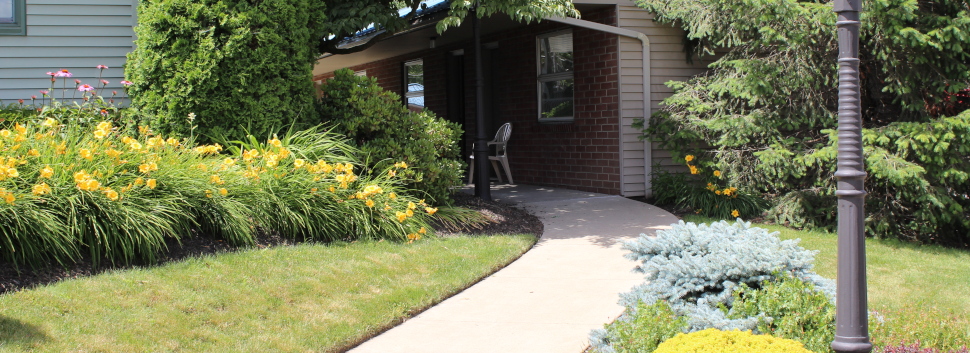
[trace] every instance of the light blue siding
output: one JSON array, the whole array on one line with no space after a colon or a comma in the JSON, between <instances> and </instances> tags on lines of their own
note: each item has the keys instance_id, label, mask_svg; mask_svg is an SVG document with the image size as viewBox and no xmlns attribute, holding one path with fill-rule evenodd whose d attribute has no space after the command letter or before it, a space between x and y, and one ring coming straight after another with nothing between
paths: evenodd
<instances>
[{"instance_id":1,"label":"light blue siding","mask_svg":"<svg viewBox=\"0 0 970 353\"><path fill-rule=\"evenodd\" d=\"M73 79L79 79L84 83L99 86L97 65L107 65L110 69L104 70L102 78L110 82L104 94L110 95L110 91L124 92L119 82L123 80L125 57L133 48L136 0L26 0L27 36L0 36L0 104L8 104L19 99L29 100L30 95L40 95L38 91L50 89L50 81L45 72L66 69L75 74L67 86L74 86ZM55 87L62 87L59 79Z\"/></svg>"}]
</instances>

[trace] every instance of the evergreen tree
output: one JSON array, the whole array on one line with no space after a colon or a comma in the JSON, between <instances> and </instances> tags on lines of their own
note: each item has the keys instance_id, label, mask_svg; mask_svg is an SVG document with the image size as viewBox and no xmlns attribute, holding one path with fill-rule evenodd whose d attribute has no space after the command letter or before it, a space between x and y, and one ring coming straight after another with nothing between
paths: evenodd
<instances>
[{"instance_id":1,"label":"evergreen tree","mask_svg":"<svg viewBox=\"0 0 970 353\"><path fill-rule=\"evenodd\" d=\"M755 189L774 199L775 206L768 213L775 220L789 224L834 227L835 203L837 80L837 39L832 2L781 0L636 0L639 6L656 13L656 20L685 28L688 54L718 55L709 72L684 82L668 82L676 92L652 118L644 133L682 155L704 153L717 167L733 178L732 182ZM867 173L867 234L967 246L970 241L970 93L970 4L965 0L865 0L860 43L862 104Z\"/></svg>"}]
</instances>

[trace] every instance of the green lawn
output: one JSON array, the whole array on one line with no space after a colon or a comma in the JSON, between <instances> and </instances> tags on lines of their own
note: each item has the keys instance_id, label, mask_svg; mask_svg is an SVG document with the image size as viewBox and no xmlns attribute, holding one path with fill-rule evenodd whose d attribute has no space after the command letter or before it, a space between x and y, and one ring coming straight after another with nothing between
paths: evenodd
<instances>
[{"instance_id":1,"label":"green lawn","mask_svg":"<svg viewBox=\"0 0 970 353\"><path fill-rule=\"evenodd\" d=\"M35 350L49 352L80 351L134 352L195 351L238 352L313 351L336 351L370 336L466 287L516 258L534 244L535 237L527 235L423 239L412 244L388 242L368 242L280 247L207 256L151 268L118 271L0 296L0 351Z\"/></svg>"},{"instance_id":2,"label":"green lawn","mask_svg":"<svg viewBox=\"0 0 970 353\"><path fill-rule=\"evenodd\" d=\"M937 246L922 246L890 240L867 239L866 244L869 309L885 319L880 323L874 324L871 328L872 342L877 345L894 344L904 340L911 342L918 338L926 346L935 346L939 348L956 348L964 343L970 348L970 251L944 248ZM794 230L782 226L758 224L756 226L779 232L782 239L801 239L800 245L806 248L819 251L816 260L816 272L828 278L836 278L837 234L823 232ZM686 216L683 220L698 223L710 222L714 219L697 216Z\"/></svg>"}]
</instances>

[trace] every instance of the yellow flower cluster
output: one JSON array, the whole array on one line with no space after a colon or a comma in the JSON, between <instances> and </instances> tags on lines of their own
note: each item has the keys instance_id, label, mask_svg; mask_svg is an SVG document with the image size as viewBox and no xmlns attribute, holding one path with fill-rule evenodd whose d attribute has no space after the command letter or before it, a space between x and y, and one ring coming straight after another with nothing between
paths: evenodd
<instances>
[{"instance_id":1,"label":"yellow flower cluster","mask_svg":"<svg viewBox=\"0 0 970 353\"><path fill-rule=\"evenodd\" d=\"M42 183L34 185L32 188L32 193L39 196L51 193L52 191L51 187L47 184L47 183L43 182Z\"/></svg>"},{"instance_id":2,"label":"yellow flower cluster","mask_svg":"<svg viewBox=\"0 0 970 353\"><path fill-rule=\"evenodd\" d=\"M427 231L425 227L421 227L417 232L413 233L407 234L408 244L412 243L417 240L421 239L423 235L427 233Z\"/></svg>"},{"instance_id":3,"label":"yellow flower cluster","mask_svg":"<svg viewBox=\"0 0 970 353\"><path fill-rule=\"evenodd\" d=\"M149 163L144 163L140 165L139 166L139 172L144 173L142 174L147 174L153 171L157 171L158 167L156 162L147 162Z\"/></svg>"},{"instance_id":4,"label":"yellow flower cluster","mask_svg":"<svg viewBox=\"0 0 970 353\"><path fill-rule=\"evenodd\" d=\"M98 123L96 128L93 133L96 139L103 139L109 135L113 128L112 123L107 121L103 121Z\"/></svg>"},{"instance_id":5,"label":"yellow flower cluster","mask_svg":"<svg viewBox=\"0 0 970 353\"><path fill-rule=\"evenodd\" d=\"M706 189L718 195L728 196L734 198L738 196L736 187L729 187L722 189L720 189L715 185L711 183L708 183Z\"/></svg>"},{"instance_id":6,"label":"yellow flower cluster","mask_svg":"<svg viewBox=\"0 0 970 353\"><path fill-rule=\"evenodd\" d=\"M223 148L220 144L215 144L213 145L201 145L197 147L193 148L193 151L200 154L217 154L221 152Z\"/></svg>"},{"instance_id":7,"label":"yellow flower cluster","mask_svg":"<svg viewBox=\"0 0 970 353\"><path fill-rule=\"evenodd\" d=\"M26 161L11 157L12 158L7 158L0 156L0 182L8 178L18 178L20 174L17 168L18 165L26 164Z\"/></svg>"},{"instance_id":8,"label":"yellow flower cluster","mask_svg":"<svg viewBox=\"0 0 970 353\"><path fill-rule=\"evenodd\" d=\"M2 198L3 199L5 203L12 205L15 203L16 199L15 195L12 193L3 188L0 188L0 198Z\"/></svg>"},{"instance_id":9,"label":"yellow flower cluster","mask_svg":"<svg viewBox=\"0 0 970 353\"><path fill-rule=\"evenodd\" d=\"M100 182L94 178L94 175L89 174L84 170L75 173L74 178L76 186L79 190L86 191L97 191L100 187Z\"/></svg>"}]
</instances>

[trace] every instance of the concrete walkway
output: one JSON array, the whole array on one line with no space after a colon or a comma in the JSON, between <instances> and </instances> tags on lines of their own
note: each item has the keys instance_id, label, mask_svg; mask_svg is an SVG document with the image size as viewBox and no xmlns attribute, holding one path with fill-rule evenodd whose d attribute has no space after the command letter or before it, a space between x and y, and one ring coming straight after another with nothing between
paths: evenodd
<instances>
[{"instance_id":1,"label":"concrete walkway","mask_svg":"<svg viewBox=\"0 0 970 353\"><path fill-rule=\"evenodd\" d=\"M522 185L495 185L491 191L494 199L518 204L539 217L544 225L544 233L534 248L505 268L467 289L394 328L364 343L349 352L356 353L472 353L477 352L580 353L587 347L589 330L600 328L622 313L623 308L617 304L619 294L642 282L643 276L632 272L635 262L623 258L622 242L636 238L641 233L650 233L676 222L677 218L662 209L622 197L554 188Z\"/></svg>"}]
</instances>

